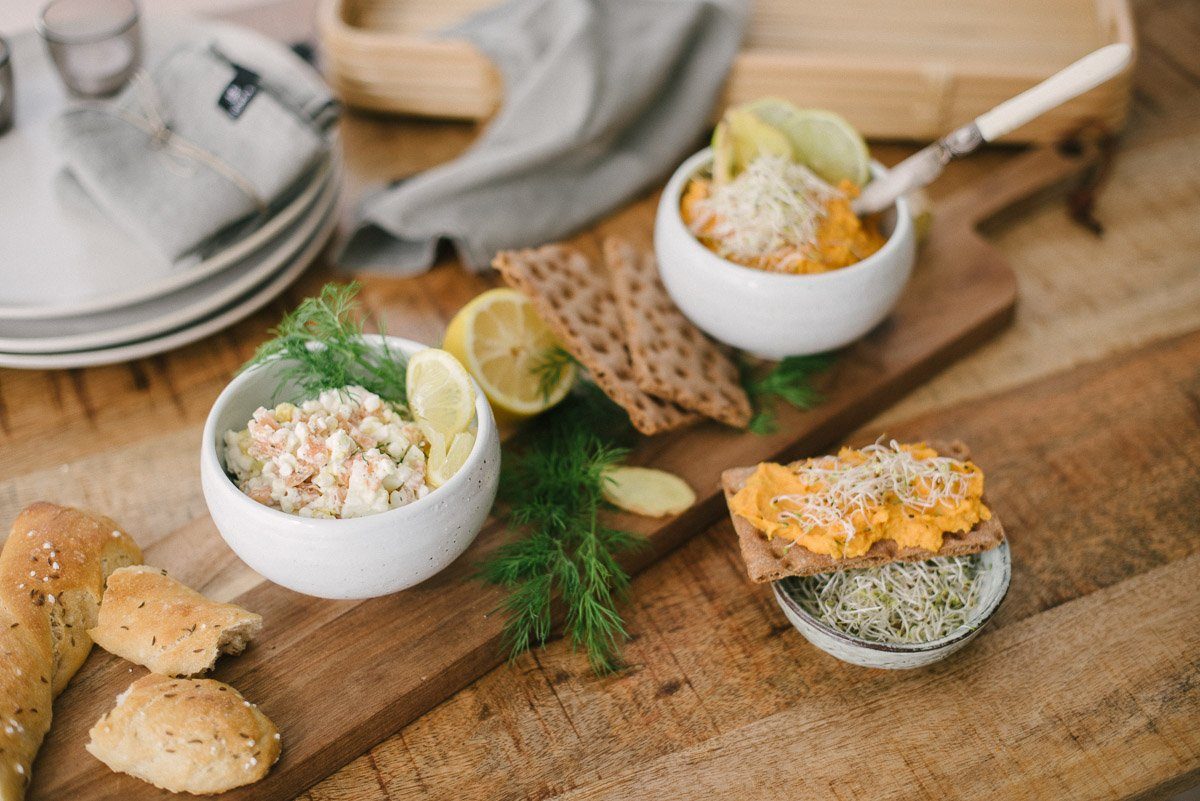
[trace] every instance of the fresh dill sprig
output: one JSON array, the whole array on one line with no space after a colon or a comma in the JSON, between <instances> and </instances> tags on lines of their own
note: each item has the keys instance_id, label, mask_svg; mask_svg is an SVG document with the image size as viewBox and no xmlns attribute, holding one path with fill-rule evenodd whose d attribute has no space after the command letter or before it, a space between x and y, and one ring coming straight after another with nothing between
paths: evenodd
<instances>
[{"instance_id":1,"label":"fresh dill sprig","mask_svg":"<svg viewBox=\"0 0 1200 801\"><path fill-rule=\"evenodd\" d=\"M575 358L564 348L560 345L554 345L546 350L534 363L531 367L531 372L538 378L538 390L544 402L548 402L552 393L559 385L565 372L573 365L577 364Z\"/></svg>"},{"instance_id":2,"label":"fresh dill sprig","mask_svg":"<svg viewBox=\"0 0 1200 801\"><path fill-rule=\"evenodd\" d=\"M637 535L605 526L599 519L606 470L623 460L628 450L621 444L628 435L628 418L593 385L585 382L565 402L535 420L518 450L506 455L502 470L500 497L507 510L507 523L523 535L498 549L478 570L482 579L510 590L501 608L508 614L504 632L507 647L512 657L550 638L553 604L557 596L565 609L563 629L571 644L585 650L596 673L609 673L620 668L620 652L627 635L617 604L628 586L629 577L618 561L618 554L641 546L645 541Z\"/></svg>"},{"instance_id":3,"label":"fresh dill sprig","mask_svg":"<svg viewBox=\"0 0 1200 801\"><path fill-rule=\"evenodd\" d=\"M279 359L284 362L277 393L294 384L308 396L314 396L325 390L357 385L400 407L406 406L406 358L390 348L385 339L379 344L364 342L357 297L361 285L355 282L346 285L326 284L317 296L307 298L294 310L284 315L278 326L270 331L274 337L261 345L242 370Z\"/></svg>"},{"instance_id":4,"label":"fresh dill sprig","mask_svg":"<svg viewBox=\"0 0 1200 801\"><path fill-rule=\"evenodd\" d=\"M750 432L758 434L769 434L777 430L778 425L773 399L778 398L800 409L812 409L822 401L822 395L812 384L813 378L832 364L833 354L814 354L816 355L787 357L779 362L764 375L755 377L752 367L745 361L741 361L742 384L750 399L755 413L747 427Z\"/></svg>"},{"instance_id":5,"label":"fresh dill sprig","mask_svg":"<svg viewBox=\"0 0 1200 801\"><path fill-rule=\"evenodd\" d=\"M756 407L753 415L747 426L747 431L754 434L761 435L768 435L776 432L778 428L777 416L773 408L769 407L764 407L760 408Z\"/></svg>"}]
</instances>

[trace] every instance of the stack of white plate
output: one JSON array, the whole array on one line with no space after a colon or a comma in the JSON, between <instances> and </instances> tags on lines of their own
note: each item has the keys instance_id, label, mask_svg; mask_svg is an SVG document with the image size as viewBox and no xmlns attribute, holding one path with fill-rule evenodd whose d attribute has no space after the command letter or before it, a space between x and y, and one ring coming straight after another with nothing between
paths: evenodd
<instances>
[{"instance_id":1,"label":"stack of white plate","mask_svg":"<svg viewBox=\"0 0 1200 801\"><path fill-rule=\"evenodd\" d=\"M112 223L62 172L61 159L49 135L49 125L68 102L37 37L28 34L13 40L13 56L16 91L16 126L0 138L0 367L70 368L119 362L169 350L207 336L251 314L278 295L305 270L326 243L335 226L341 171L332 139L327 153L257 225L201 257L173 264ZM177 34L143 22L149 59L164 46L164 40ZM263 47L282 47L264 39Z\"/></svg>"}]
</instances>

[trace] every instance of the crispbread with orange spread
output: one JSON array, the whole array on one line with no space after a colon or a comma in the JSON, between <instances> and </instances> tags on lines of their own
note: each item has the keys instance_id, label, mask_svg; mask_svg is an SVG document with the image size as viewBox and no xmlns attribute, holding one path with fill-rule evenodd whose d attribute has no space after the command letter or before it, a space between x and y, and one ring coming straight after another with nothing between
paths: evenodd
<instances>
[{"instance_id":1,"label":"crispbread with orange spread","mask_svg":"<svg viewBox=\"0 0 1200 801\"><path fill-rule=\"evenodd\" d=\"M916 546L900 546L894 539L881 539L872 543L864 554L841 558L817 552L779 537L770 539L748 519L731 511L731 517L739 539L740 548L750 579L760 583L773 581L789 576L804 576L856 568L874 567L896 561L922 561L936 557L964 555L980 552L998 546L1004 539L1003 528L995 514L978 522L966 532L947 531L942 534L941 546L936 551ZM727 503L731 502L758 468L751 466L726 470L722 475L722 483ZM929 444L941 455L964 461L970 457L965 444L957 442Z\"/></svg>"}]
</instances>

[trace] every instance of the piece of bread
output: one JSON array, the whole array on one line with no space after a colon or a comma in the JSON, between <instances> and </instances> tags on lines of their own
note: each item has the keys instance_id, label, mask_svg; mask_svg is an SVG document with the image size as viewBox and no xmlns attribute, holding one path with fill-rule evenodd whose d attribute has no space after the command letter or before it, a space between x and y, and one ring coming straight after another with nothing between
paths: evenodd
<instances>
[{"instance_id":1,"label":"piece of bread","mask_svg":"<svg viewBox=\"0 0 1200 801\"><path fill-rule=\"evenodd\" d=\"M193 676L212 669L220 654L240 654L262 627L262 617L232 604L214 602L167 575L165 570L139 565L116 570L108 579L96 626L88 632L97 645L116 655L146 667L154 673L169 676Z\"/></svg>"},{"instance_id":2,"label":"piece of bread","mask_svg":"<svg viewBox=\"0 0 1200 801\"><path fill-rule=\"evenodd\" d=\"M634 381L629 352L614 298L605 274L580 252L562 245L549 245L534 250L502 251L492 262L508 284L530 298L540 317L555 334L569 353L588 370L598 386L616 403L626 410L634 427L643 434L651 435L679 428L698 420L698 416L674 404L643 392Z\"/></svg>"},{"instance_id":3,"label":"piece of bread","mask_svg":"<svg viewBox=\"0 0 1200 801\"><path fill-rule=\"evenodd\" d=\"M88 751L112 770L129 774L168 791L198 794L219 793L263 779L280 756L281 740L275 725L255 706L228 685L212 679L175 679L149 674L133 682L117 699L116 706L97 721L89 733Z\"/></svg>"},{"instance_id":4,"label":"piece of bread","mask_svg":"<svg viewBox=\"0 0 1200 801\"><path fill-rule=\"evenodd\" d=\"M674 304L661 280L653 251L637 249L625 240L609 236L604 243L604 253L628 345L635 383L645 392L735 428L746 428L752 416L750 401L740 382L738 367L724 350L693 325Z\"/></svg>"},{"instance_id":5,"label":"piece of bread","mask_svg":"<svg viewBox=\"0 0 1200 801\"><path fill-rule=\"evenodd\" d=\"M21 800L29 781L31 764L51 723L53 697L58 695L86 658L93 643L86 631L95 624L106 578L114 569L141 561L140 548L113 520L75 509L38 502L24 509L15 519L0 556L0 776L0 801Z\"/></svg>"},{"instance_id":6,"label":"piece of bread","mask_svg":"<svg viewBox=\"0 0 1200 801\"><path fill-rule=\"evenodd\" d=\"M732 521L739 540L740 549L750 579L758 583L772 582L789 576L804 576L858 568L874 567L896 561L923 561L931 558L964 555L981 552L1000 545L1004 538L1004 530L993 509L992 517L966 532L948 532L944 534L942 547L936 552L914 547L900 548L894 540L881 540L873 543L866 553L860 556L841 559L813 552L800 545L787 547L790 543L780 538L770 540L748 520L731 512ZM744 485L757 466L728 469L722 475L722 484L727 504ZM961 441L948 443L929 443L939 454L962 460L969 459L969 451Z\"/></svg>"}]
</instances>

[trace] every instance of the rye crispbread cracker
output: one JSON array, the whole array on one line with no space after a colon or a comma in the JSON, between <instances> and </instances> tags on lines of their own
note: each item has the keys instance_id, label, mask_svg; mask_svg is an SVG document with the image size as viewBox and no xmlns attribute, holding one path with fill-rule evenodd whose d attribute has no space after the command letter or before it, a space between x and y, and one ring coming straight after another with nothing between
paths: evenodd
<instances>
[{"instance_id":1,"label":"rye crispbread cracker","mask_svg":"<svg viewBox=\"0 0 1200 801\"><path fill-rule=\"evenodd\" d=\"M638 249L623 239L611 237L604 242L604 255L628 344L635 382L642 391L736 428L747 427L752 413L749 398L740 383L738 368L725 352L690 322L674 304L661 280L653 252Z\"/></svg>"},{"instance_id":2,"label":"rye crispbread cracker","mask_svg":"<svg viewBox=\"0 0 1200 801\"><path fill-rule=\"evenodd\" d=\"M549 245L540 248L500 252L493 262L507 283L530 298L538 313L574 358L586 367L599 387L615 402L626 410L634 427L643 434L651 435L679 428L698 419L696 415L641 391L634 382L628 349L614 299L606 276L579 251L560 245Z\"/></svg>"},{"instance_id":3,"label":"rye crispbread cracker","mask_svg":"<svg viewBox=\"0 0 1200 801\"><path fill-rule=\"evenodd\" d=\"M799 545L785 549L785 541L778 538L768 541L764 534L749 521L731 512L732 521L738 536L741 553L751 581L765 583L791 576L804 576L858 568L874 567L897 561L917 562L932 558L973 554L999 546L1004 539L1004 530L993 509L992 518L978 524L968 532L945 533L942 548L936 552L914 547L899 548L894 540L883 540L873 543L870 549L861 556L844 559L835 559L827 555L815 553ZM728 469L722 475L722 484L727 504L755 470L756 466ZM939 454L962 460L970 458L966 444L956 441L949 443L929 443Z\"/></svg>"}]
</instances>

